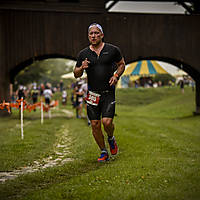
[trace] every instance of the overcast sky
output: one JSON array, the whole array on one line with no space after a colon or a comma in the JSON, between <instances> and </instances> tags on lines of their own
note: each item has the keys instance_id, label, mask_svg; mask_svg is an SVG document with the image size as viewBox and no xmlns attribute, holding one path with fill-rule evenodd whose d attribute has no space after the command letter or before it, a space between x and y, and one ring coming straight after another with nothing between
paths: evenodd
<instances>
[{"instance_id":1,"label":"overcast sky","mask_svg":"<svg viewBox=\"0 0 200 200\"><path fill-rule=\"evenodd\" d=\"M179 5L174 2L141 2L131 1L133 2L127 1L120 1L114 5L109 11L112 12L120 12L139 13L159 13L168 14L166 13L173 14L184 14L185 10L182 6ZM113 2L111 1L109 2L108 2L106 6Z\"/></svg>"}]
</instances>

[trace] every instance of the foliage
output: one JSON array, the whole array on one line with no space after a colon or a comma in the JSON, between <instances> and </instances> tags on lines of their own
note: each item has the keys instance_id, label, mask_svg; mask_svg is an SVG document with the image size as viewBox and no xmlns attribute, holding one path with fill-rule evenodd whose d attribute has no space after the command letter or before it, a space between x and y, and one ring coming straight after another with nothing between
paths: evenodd
<instances>
[{"instance_id":1,"label":"foliage","mask_svg":"<svg viewBox=\"0 0 200 200\"><path fill-rule=\"evenodd\" d=\"M153 82L157 82L161 81L162 83L162 85L168 85L169 83L169 81L174 82L175 82L176 79L174 79L176 78L169 74L156 74L153 78Z\"/></svg>"},{"instance_id":2,"label":"foliage","mask_svg":"<svg viewBox=\"0 0 200 200\"><path fill-rule=\"evenodd\" d=\"M61 78L62 75L73 70L73 65L69 65L67 64L69 61L65 59L46 59L48 60L41 61L41 65L46 71L46 72L42 77L40 80L40 82L44 82L42 83L48 82L52 84L54 86L58 86L56 85L60 82Z\"/></svg>"},{"instance_id":3,"label":"foliage","mask_svg":"<svg viewBox=\"0 0 200 200\"><path fill-rule=\"evenodd\" d=\"M47 70L41 66L41 65L39 61L37 61L32 64L33 65L28 66L24 69L19 72L19 73L15 78L15 83L16 81L18 85L27 85L33 82L39 82L39 81L43 76L43 75L47 73Z\"/></svg>"},{"instance_id":4,"label":"foliage","mask_svg":"<svg viewBox=\"0 0 200 200\"><path fill-rule=\"evenodd\" d=\"M50 83L54 86L57 86L61 79L61 75L62 75L73 70L73 62L72 64L71 60L63 59L47 59L45 60L39 61L35 61L32 65L28 66L23 70L19 72L15 79L17 83L17 85L26 85L30 84L34 82L41 83L45 83L49 82Z\"/></svg>"}]
</instances>

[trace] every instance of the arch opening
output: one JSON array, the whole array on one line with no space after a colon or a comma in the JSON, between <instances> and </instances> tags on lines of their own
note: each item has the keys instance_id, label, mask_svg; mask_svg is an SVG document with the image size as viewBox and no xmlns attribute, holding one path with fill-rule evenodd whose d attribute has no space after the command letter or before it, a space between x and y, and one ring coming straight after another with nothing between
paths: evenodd
<instances>
[{"instance_id":1,"label":"arch opening","mask_svg":"<svg viewBox=\"0 0 200 200\"><path fill-rule=\"evenodd\" d=\"M22 62L17 65L16 66L13 70L10 71L10 83L14 84L14 80L18 73L22 70L31 65L35 62L51 59L65 59L74 61L77 59L71 56L67 56L58 54L50 54L46 55L46 54L44 55L36 56L28 59Z\"/></svg>"},{"instance_id":2,"label":"arch opening","mask_svg":"<svg viewBox=\"0 0 200 200\"><path fill-rule=\"evenodd\" d=\"M139 57L138 59L130 60L132 61L128 63L130 63L139 61L144 60L154 60L163 62L168 63L174 66L175 67L179 68L179 69L184 71L196 81L198 81L200 76L200 73L196 70L195 69L195 68L188 64L183 61L170 58L166 57L161 57L151 56L149 57Z\"/></svg>"},{"instance_id":3,"label":"arch opening","mask_svg":"<svg viewBox=\"0 0 200 200\"><path fill-rule=\"evenodd\" d=\"M62 79L62 75L67 73L72 72L75 64L75 59L69 56L55 55L47 55L31 58L25 61L18 65L17 66L15 70L11 71L10 76L11 83L10 86L10 96L16 99L17 98L16 93L16 92L21 86L25 86L29 91L34 86L40 87L42 85L50 84L55 90L59 88L60 83L62 82L63 87L67 87L71 84L71 80L64 80Z\"/></svg>"}]
</instances>

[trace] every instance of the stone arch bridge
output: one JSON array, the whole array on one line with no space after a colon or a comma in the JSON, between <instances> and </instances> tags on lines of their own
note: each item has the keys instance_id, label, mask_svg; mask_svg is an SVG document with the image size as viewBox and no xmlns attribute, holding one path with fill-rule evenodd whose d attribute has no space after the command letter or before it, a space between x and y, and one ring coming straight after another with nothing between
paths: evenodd
<instances>
[{"instance_id":1,"label":"stone arch bridge","mask_svg":"<svg viewBox=\"0 0 200 200\"><path fill-rule=\"evenodd\" d=\"M39 6L15 5L15 7L5 4L0 5L0 102L4 100L10 101L10 83L12 83L17 73L31 63L36 59L43 59L49 57L65 57L75 59L79 50L88 45L87 32L87 28L90 23L95 22L100 23L103 27L105 35L105 41L120 46L127 63L143 59L154 59L168 62L182 68L185 71L196 81L196 105L195 112L200 113L200 42L200 15L196 14L195 15L141 14L117 13L108 13L99 3L93 8L75 7L71 4L67 7L51 7L50 3L44 8ZM70 10L70 6L74 8Z\"/></svg>"}]
</instances>

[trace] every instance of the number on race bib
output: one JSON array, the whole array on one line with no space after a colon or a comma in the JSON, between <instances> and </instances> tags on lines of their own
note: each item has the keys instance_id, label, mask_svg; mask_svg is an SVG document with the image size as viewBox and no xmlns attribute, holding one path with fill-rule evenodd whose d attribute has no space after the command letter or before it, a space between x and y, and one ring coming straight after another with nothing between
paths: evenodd
<instances>
[{"instance_id":1,"label":"number on race bib","mask_svg":"<svg viewBox=\"0 0 200 200\"><path fill-rule=\"evenodd\" d=\"M87 99L85 99L87 103L93 105L97 106L99 104L100 96L100 95L90 91L89 90L86 98Z\"/></svg>"}]
</instances>

